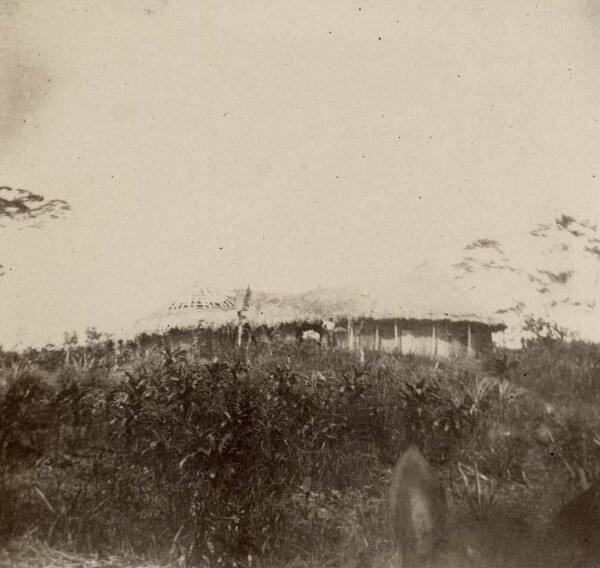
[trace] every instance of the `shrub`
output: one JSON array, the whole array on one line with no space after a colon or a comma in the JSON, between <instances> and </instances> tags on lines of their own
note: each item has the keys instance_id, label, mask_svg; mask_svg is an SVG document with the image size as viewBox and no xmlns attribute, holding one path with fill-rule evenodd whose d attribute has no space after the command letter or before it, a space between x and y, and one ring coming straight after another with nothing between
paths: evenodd
<instances>
[{"instance_id":1,"label":"shrub","mask_svg":"<svg viewBox=\"0 0 600 568\"><path fill-rule=\"evenodd\" d=\"M216 361L173 349L152 350L116 364L112 356L84 357L74 353L50 374L25 361L3 373L7 385L0 394L0 434L6 458L0 481L1 498L10 505L0 513L0 532L5 538L35 529L45 540L91 552L105 552L124 547L150 557L183 565L241 565L294 563L301 559L320 565L361 558L381 558L385 545L385 500L387 468L410 443L417 443L431 462L440 468L451 493L489 519L498 508L497 496L523 491L538 492L547 474L583 470L590 480L597 475L598 454L588 416L568 409L548 414L536 391L544 385L555 395L564 388L553 383L565 380L556 369L570 369L566 380L576 382L578 371L584 384L571 390L571 400L587 391L593 379L597 352L588 346L568 346L559 367L556 354L531 348L520 354L519 366L503 369L503 380L484 375L473 362L435 362L418 358L369 353L362 364L351 353L278 345L267 349L259 346L243 353L215 343ZM23 432L30 432L33 460L10 449ZM539 445L531 433L542 424L554 434L552 448ZM528 382L519 374L531 372Z\"/></svg>"}]
</instances>

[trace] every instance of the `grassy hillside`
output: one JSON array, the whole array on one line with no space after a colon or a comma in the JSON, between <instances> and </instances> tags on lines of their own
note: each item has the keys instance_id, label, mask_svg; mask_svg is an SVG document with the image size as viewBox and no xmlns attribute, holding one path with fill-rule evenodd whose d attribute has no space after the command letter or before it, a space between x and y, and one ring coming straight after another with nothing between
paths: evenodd
<instances>
[{"instance_id":1,"label":"grassy hillside","mask_svg":"<svg viewBox=\"0 0 600 568\"><path fill-rule=\"evenodd\" d=\"M386 492L390 468L400 451L414 441L441 473L455 520L470 531L480 553L493 564L510 564L520 545L540 532L563 501L581 491L582 482L600 478L600 388L600 346L579 343L533 344L527 349L485 362L438 362L371 352L361 364L352 353L282 346L241 353L222 345L197 356L168 350L118 356L104 346L73 354L67 365L64 352L31 352L24 356L4 356L0 390L0 542L5 548L32 536L54 549L108 557L114 555L179 566L351 566L390 565L392 549L386 526Z\"/></svg>"}]
</instances>

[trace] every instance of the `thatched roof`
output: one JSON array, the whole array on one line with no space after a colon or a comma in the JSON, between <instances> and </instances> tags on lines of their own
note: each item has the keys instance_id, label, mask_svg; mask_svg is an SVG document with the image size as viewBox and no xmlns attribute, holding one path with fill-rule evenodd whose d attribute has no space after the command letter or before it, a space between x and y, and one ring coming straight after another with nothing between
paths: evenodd
<instances>
[{"instance_id":1,"label":"thatched roof","mask_svg":"<svg viewBox=\"0 0 600 568\"><path fill-rule=\"evenodd\" d=\"M497 330L505 329L503 322L493 315L491 310L477 303L467 292L460 289L452 278L441 271L426 265L422 265L400 281L387 282L382 284L359 287L322 288L299 294L274 294L252 291L249 309L246 313L247 321L254 325L274 325L302 321L318 322L324 318L343 319L350 317L355 319L368 318L376 319L446 321L483 323ZM134 334L164 332L171 328L209 327L214 328L229 324L236 325L238 321L238 311L242 306L246 290L242 289L227 292L195 288L166 307L138 321L134 327Z\"/></svg>"},{"instance_id":2,"label":"thatched roof","mask_svg":"<svg viewBox=\"0 0 600 568\"><path fill-rule=\"evenodd\" d=\"M504 329L504 324L487 310L459 298L447 295L443 298L429 300L419 295L411 297L406 289L393 294L388 290L366 290L358 288L330 288L311 291L304 294L283 296L261 294L253 303L248 319L255 324L273 325L296 321L319 321L324 318L343 319L350 317L355 319L368 318L376 320L407 320L446 321L481 323L497 330Z\"/></svg>"},{"instance_id":3,"label":"thatched roof","mask_svg":"<svg viewBox=\"0 0 600 568\"><path fill-rule=\"evenodd\" d=\"M492 310L478 303L468 291L461 290L452 276L428 264L424 263L401 279L365 286L318 289L295 295L279 295L257 294L252 303L252 311L249 317L252 321L269 325L294 321L316 321L326 317L338 319L351 317L355 319L366 318L376 319L447 321L483 323L497 330L505 329L504 323L493 314Z\"/></svg>"},{"instance_id":4,"label":"thatched roof","mask_svg":"<svg viewBox=\"0 0 600 568\"><path fill-rule=\"evenodd\" d=\"M220 290L202 287L194 287L180 295L164 307L137 321L130 332L134 336L144 333L148 334L159 333L164 333L171 329L186 329L200 326L204 328L217 328L229 324L238 324L238 294L234 291Z\"/></svg>"}]
</instances>

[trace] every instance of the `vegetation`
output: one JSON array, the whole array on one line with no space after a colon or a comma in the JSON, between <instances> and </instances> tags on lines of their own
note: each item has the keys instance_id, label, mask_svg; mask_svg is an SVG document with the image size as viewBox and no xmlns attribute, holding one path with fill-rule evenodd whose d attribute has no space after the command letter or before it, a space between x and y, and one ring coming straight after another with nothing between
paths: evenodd
<instances>
[{"instance_id":1,"label":"vegetation","mask_svg":"<svg viewBox=\"0 0 600 568\"><path fill-rule=\"evenodd\" d=\"M0 353L0 501L0 545L7 547L34 537L46 546L71 553L96 554L100 560L111 555L177 566L343 566L391 565L392 547L387 533L385 500L389 470L400 450L414 441L440 470L450 497L452 515L473 531L482 554L494 564L510 563L517 529L523 542L538 530L564 500L580 491L582 478L590 482L600 476L599 415L600 346L535 339L518 352L498 354L484 364L469 362L438 362L371 352L361 364L352 353L276 345L257 347L242 353L227 345L213 345L214 352L193 354L167 348L140 353L119 349L91 329L83 348L70 336L62 349L52 347L23 354Z\"/></svg>"},{"instance_id":2,"label":"vegetation","mask_svg":"<svg viewBox=\"0 0 600 568\"><path fill-rule=\"evenodd\" d=\"M596 297L597 287L594 283L600 282L600 233L597 225L588 219L562 214L549 222L536 225L512 243L502 243L489 238L479 238L466 245L459 261L453 265L457 279L461 281L464 290L477 290L484 303L496 306L496 312L510 328L521 328L527 337L539 338L541 333L549 334L551 338L568 336L598 341L597 322L600 316ZM560 322L562 328L547 321ZM578 333L565 328L578 328Z\"/></svg>"},{"instance_id":3,"label":"vegetation","mask_svg":"<svg viewBox=\"0 0 600 568\"><path fill-rule=\"evenodd\" d=\"M41 195L24 189L12 188L8 186L0 186L0 228L4 227L6 222L12 223L13 222L38 227L46 220L59 218L72 208L66 201L58 199L52 199L48 200ZM3 267L0 263L0 275L4 274Z\"/></svg>"}]
</instances>

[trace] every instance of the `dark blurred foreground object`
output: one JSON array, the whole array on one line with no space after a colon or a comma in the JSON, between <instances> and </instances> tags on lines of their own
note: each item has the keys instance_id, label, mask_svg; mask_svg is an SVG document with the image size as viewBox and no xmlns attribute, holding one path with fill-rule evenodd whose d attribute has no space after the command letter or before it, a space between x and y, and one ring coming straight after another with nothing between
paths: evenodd
<instances>
[{"instance_id":1,"label":"dark blurred foreground object","mask_svg":"<svg viewBox=\"0 0 600 568\"><path fill-rule=\"evenodd\" d=\"M410 446L399 458L393 470L390 486L389 500L391 532L395 543L396 563L400 566L459 567L476 566L478 560L472 548L466 544L455 528L448 525L448 514L445 493L437 474L416 446Z\"/></svg>"},{"instance_id":2,"label":"dark blurred foreground object","mask_svg":"<svg viewBox=\"0 0 600 568\"><path fill-rule=\"evenodd\" d=\"M554 518L548 531L548 543L550 551L558 551L552 560L556 565L569 566L600 566L600 481L596 481L585 491L567 503Z\"/></svg>"}]
</instances>

